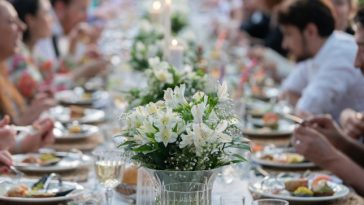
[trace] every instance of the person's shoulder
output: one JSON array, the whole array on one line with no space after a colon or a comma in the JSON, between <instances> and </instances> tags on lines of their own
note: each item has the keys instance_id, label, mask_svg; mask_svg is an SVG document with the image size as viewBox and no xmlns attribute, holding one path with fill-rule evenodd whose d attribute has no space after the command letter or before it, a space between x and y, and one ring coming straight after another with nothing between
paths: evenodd
<instances>
[{"instance_id":1,"label":"person's shoulder","mask_svg":"<svg viewBox=\"0 0 364 205\"><path fill-rule=\"evenodd\" d=\"M350 34L340 31L335 31L333 34L335 41L335 45L338 46L351 47L356 48L357 46L354 36Z\"/></svg>"}]
</instances>

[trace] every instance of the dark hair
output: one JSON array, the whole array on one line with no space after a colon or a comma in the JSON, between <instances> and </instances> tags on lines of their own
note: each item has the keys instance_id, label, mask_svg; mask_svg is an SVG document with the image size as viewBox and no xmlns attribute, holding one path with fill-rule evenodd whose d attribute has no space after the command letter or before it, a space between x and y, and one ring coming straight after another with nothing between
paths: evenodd
<instances>
[{"instance_id":1,"label":"dark hair","mask_svg":"<svg viewBox=\"0 0 364 205\"><path fill-rule=\"evenodd\" d=\"M70 4L72 0L50 0L52 6L54 6L57 2L61 2L65 4L65 5L69 5Z\"/></svg>"},{"instance_id":2,"label":"dark hair","mask_svg":"<svg viewBox=\"0 0 364 205\"><path fill-rule=\"evenodd\" d=\"M278 12L278 20L279 24L284 25L292 25L298 27L299 31L303 31L309 23L315 24L321 37L326 37L330 36L333 32L335 28L335 19L331 3L325 0L289 0L281 6Z\"/></svg>"},{"instance_id":3,"label":"dark hair","mask_svg":"<svg viewBox=\"0 0 364 205\"><path fill-rule=\"evenodd\" d=\"M37 16L36 15L40 6L40 0L13 0L9 1L11 2L17 12L20 19L25 23L26 23L25 19L27 15ZM23 32L23 41L28 41L30 38L30 33L29 28L25 28L27 29Z\"/></svg>"},{"instance_id":4,"label":"dark hair","mask_svg":"<svg viewBox=\"0 0 364 205\"><path fill-rule=\"evenodd\" d=\"M356 16L354 18L354 22L360 24L360 26L364 26L364 7L361 7L357 12Z\"/></svg>"}]
</instances>

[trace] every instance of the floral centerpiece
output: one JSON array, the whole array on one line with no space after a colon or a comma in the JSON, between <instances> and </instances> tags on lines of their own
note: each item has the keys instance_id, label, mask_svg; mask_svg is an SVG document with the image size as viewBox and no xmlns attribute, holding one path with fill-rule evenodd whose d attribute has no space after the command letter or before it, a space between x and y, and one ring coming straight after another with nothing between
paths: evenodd
<instances>
[{"instance_id":1,"label":"floral centerpiece","mask_svg":"<svg viewBox=\"0 0 364 205\"><path fill-rule=\"evenodd\" d=\"M131 49L129 62L132 68L136 70L142 71L149 68L148 59L155 56L162 57L163 53L163 31L161 28L153 26L147 21L142 21L139 30L138 34L134 37L134 42Z\"/></svg>"},{"instance_id":2,"label":"floral centerpiece","mask_svg":"<svg viewBox=\"0 0 364 205\"><path fill-rule=\"evenodd\" d=\"M203 72L197 71L181 71L177 70L172 66L166 62L162 61L157 57L156 58L152 58L148 60L149 69L145 71L148 80L146 88L142 89L137 88L129 90L127 93L127 98L129 103L129 107L131 108L142 105L145 105L152 102L156 102L163 99L164 94L164 90L167 90L169 88L174 88L180 85L185 84L185 92L187 99L190 99L194 93L198 91L211 92L207 89L209 86L209 82L207 76Z\"/></svg>"},{"instance_id":3,"label":"floral centerpiece","mask_svg":"<svg viewBox=\"0 0 364 205\"><path fill-rule=\"evenodd\" d=\"M134 153L132 158L143 166L154 169L165 170L176 170L189 171L213 169L230 164L245 161L244 157L236 153L237 149L242 151L249 150L249 144L242 136L238 118L234 115L233 106L227 92L227 87L225 83L222 85L218 85L217 92L208 95L203 92L196 92L193 96L191 100L187 101L185 94L186 84L177 87L173 90L169 88L164 92L164 100L135 108L124 116L127 125L122 135L126 137L126 141L122 146L128 151Z\"/></svg>"},{"instance_id":4,"label":"floral centerpiece","mask_svg":"<svg viewBox=\"0 0 364 205\"><path fill-rule=\"evenodd\" d=\"M214 92L207 94L201 91L196 92L189 100L185 95L186 85L183 84L172 89L165 90L163 100L138 107L122 116L127 124L122 134L125 142L120 146L133 154L131 158L147 170L144 174L138 174L137 200L138 204L180 204L188 192L188 202L182 204L196 204L196 200L202 204L207 205L211 204L211 191L215 175L213 170L223 166L246 161L242 154L250 149L248 141L242 137L239 120L234 114L232 102L228 94L226 84L217 85ZM142 196L147 192L153 192L155 196L149 193L145 195L154 197L148 198L157 201L151 203ZM146 185L154 187L145 188Z\"/></svg>"}]
</instances>

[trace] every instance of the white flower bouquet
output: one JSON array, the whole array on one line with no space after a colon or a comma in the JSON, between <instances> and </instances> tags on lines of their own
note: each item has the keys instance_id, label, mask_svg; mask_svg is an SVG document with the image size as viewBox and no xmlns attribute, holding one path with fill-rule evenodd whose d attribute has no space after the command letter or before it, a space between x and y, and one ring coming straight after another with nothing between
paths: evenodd
<instances>
[{"instance_id":1,"label":"white flower bouquet","mask_svg":"<svg viewBox=\"0 0 364 205\"><path fill-rule=\"evenodd\" d=\"M148 59L155 56L162 57L163 53L163 30L157 27L153 27L148 21L142 21L140 25L139 31L137 35L135 36L133 45L132 46L130 54L130 58L129 63L133 69L137 70L142 71L149 68Z\"/></svg>"},{"instance_id":2,"label":"white flower bouquet","mask_svg":"<svg viewBox=\"0 0 364 205\"><path fill-rule=\"evenodd\" d=\"M148 104L152 102L156 102L163 99L164 94L164 90L170 88L174 89L176 87L180 85L185 84L186 87L185 94L188 100L192 95L198 91L211 92L206 88L211 87L210 83L207 77L203 72L195 71L178 71L172 66L166 62L162 61L157 57L155 58L150 58L148 62L149 69L145 71L148 80L147 87L142 89L138 88L132 89L127 92L126 97L129 104L129 108L134 108L134 107Z\"/></svg>"},{"instance_id":3,"label":"white flower bouquet","mask_svg":"<svg viewBox=\"0 0 364 205\"><path fill-rule=\"evenodd\" d=\"M126 121L126 126L122 134L125 141L119 146L132 153L132 159L139 163L141 166L158 170L191 171L206 170L213 169L230 164L245 161L242 156L244 152L250 149L248 141L242 136L239 121L233 113L233 107L232 102L228 95L226 84L218 85L214 93L208 94L200 91L195 93L191 99L187 100L185 96L186 85L182 84L173 90L169 88L164 92L164 100L156 103L151 103L145 106L140 106L125 114L122 119Z\"/></svg>"}]
</instances>

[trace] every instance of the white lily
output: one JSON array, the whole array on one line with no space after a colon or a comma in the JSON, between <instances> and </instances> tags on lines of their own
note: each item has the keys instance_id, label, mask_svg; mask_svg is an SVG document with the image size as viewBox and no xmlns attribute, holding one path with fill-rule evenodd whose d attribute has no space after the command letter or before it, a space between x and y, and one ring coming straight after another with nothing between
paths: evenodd
<instances>
[{"instance_id":1,"label":"white lily","mask_svg":"<svg viewBox=\"0 0 364 205\"><path fill-rule=\"evenodd\" d=\"M205 95L205 93L200 91L199 91L195 93L192 98L196 101L200 101Z\"/></svg>"},{"instance_id":2,"label":"white lily","mask_svg":"<svg viewBox=\"0 0 364 205\"><path fill-rule=\"evenodd\" d=\"M213 135L216 140L221 143L228 143L232 142L232 137L224 133L223 132L227 129L228 125L228 122L226 120L222 120L216 127L214 131Z\"/></svg>"},{"instance_id":3,"label":"white lily","mask_svg":"<svg viewBox=\"0 0 364 205\"><path fill-rule=\"evenodd\" d=\"M158 131L155 135L155 138L157 142L161 142L166 146L169 144L167 143L172 143L176 142L177 138L178 137L176 133L172 132L172 129L171 129L167 127L162 127L161 129L160 127L159 133Z\"/></svg>"},{"instance_id":4,"label":"white lily","mask_svg":"<svg viewBox=\"0 0 364 205\"><path fill-rule=\"evenodd\" d=\"M159 109L158 108L156 104L155 103L151 103L147 105L146 106L146 110L148 113L150 115L158 112Z\"/></svg>"},{"instance_id":5,"label":"white lily","mask_svg":"<svg viewBox=\"0 0 364 205\"><path fill-rule=\"evenodd\" d=\"M148 120L145 120L142 124L137 130L142 134L156 133L154 132L158 131L154 128L153 123L151 119L146 119Z\"/></svg>"},{"instance_id":6,"label":"white lily","mask_svg":"<svg viewBox=\"0 0 364 205\"><path fill-rule=\"evenodd\" d=\"M176 100L177 103L180 104L186 104L187 102L184 95L185 95L185 92L186 86L187 85L183 84L182 85L175 87L174 92L174 96Z\"/></svg>"},{"instance_id":7,"label":"white lily","mask_svg":"<svg viewBox=\"0 0 364 205\"><path fill-rule=\"evenodd\" d=\"M186 130L187 134L185 134L181 135L181 137L182 141L180 142L179 146L181 149L191 145L194 143L194 137L195 139L194 132L190 129L192 128L187 128Z\"/></svg>"},{"instance_id":8,"label":"white lily","mask_svg":"<svg viewBox=\"0 0 364 205\"><path fill-rule=\"evenodd\" d=\"M222 85L218 85L218 89L217 94L220 102L221 102L225 101L229 99L228 88L227 84L225 81Z\"/></svg>"},{"instance_id":9,"label":"white lily","mask_svg":"<svg viewBox=\"0 0 364 205\"><path fill-rule=\"evenodd\" d=\"M201 104L194 105L191 110L194 120L194 123L202 123L203 121L204 111L205 113L206 108L206 104L204 103L199 103Z\"/></svg>"}]
</instances>

